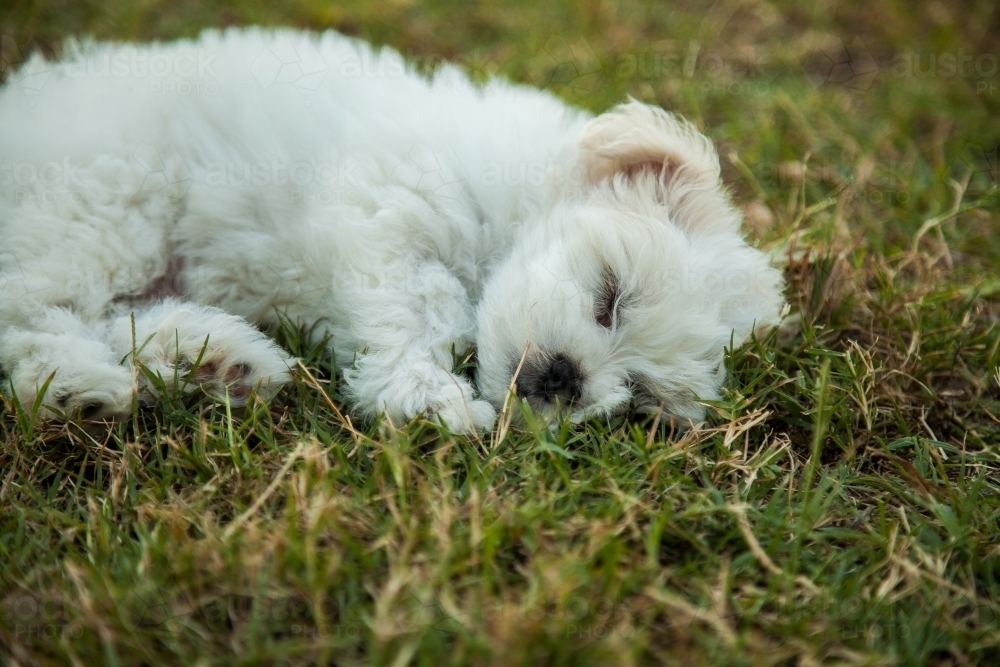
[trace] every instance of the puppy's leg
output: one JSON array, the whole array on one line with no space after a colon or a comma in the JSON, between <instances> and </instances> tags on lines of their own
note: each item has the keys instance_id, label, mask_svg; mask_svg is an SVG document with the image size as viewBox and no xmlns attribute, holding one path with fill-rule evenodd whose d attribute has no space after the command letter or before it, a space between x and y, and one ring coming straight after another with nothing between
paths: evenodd
<instances>
[{"instance_id":1,"label":"puppy's leg","mask_svg":"<svg viewBox=\"0 0 1000 667\"><path fill-rule=\"evenodd\" d=\"M220 400L228 400L234 406L244 405L253 389L269 396L290 379L289 366L294 362L284 351L257 329L241 318L212 307L170 299L111 321L107 326L107 341L118 356L138 361L152 376L162 378L162 385L169 390L187 393L199 389ZM143 396L155 396L159 389L159 382L151 382L146 373L140 371L137 375Z\"/></svg>"},{"instance_id":2,"label":"puppy's leg","mask_svg":"<svg viewBox=\"0 0 1000 667\"><path fill-rule=\"evenodd\" d=\"M0 372L3 390L15 392L25 408L38 399L54 412L87 417L113 416L130 413L134 388L133 374L101 337L100 323L117 295L138 293L149 280L165 269L167 255L163 234L180 209L180 193L171 186L159 187L161 181L147 173L149 160L106 155L78 164L66 159L65 180L55 185L41 178L19 190L0 189ZM171 183L178 182L177 158L165 156L158 176ZM49 376L53 376L45 396L38 397Z\"/></svg>"},{"instance_id":3,"label":"puppy's leg","mask_svg":"<svg viewBox=\"0 0 1000 667\"><path fill-rule=\"evenodd\" d=\"M120 364L114 353L90 327L85 326L73 312L64 308L40 306L27 327L8 326L0 334L0 368L8 375L4 389L15 394L25 410L30 409L48 380L49 384L41 402L50 416L59 413L71 418L98 419L127 415L131 410L135 384L130 370Z\"/></svg>"},{"instance_id":4,"label":"puppy's leg","mask_svg":"<svg viewBox=\"0 0 1000 667\"><path fill-rule=\"evenodd\" d=\"M378 276L377 285L354 291L352 301L352 332L363 351L344 373L350 395L360 411L373 415L383 412L398 422L423 413L458 431L468 432L490 428L497 414L488 402L477 399L470 381L452 373L452 349L463 350L473 338L473 310L464 287L441 263L428 261L390 269Z\"/></svg>"}]
</instances>

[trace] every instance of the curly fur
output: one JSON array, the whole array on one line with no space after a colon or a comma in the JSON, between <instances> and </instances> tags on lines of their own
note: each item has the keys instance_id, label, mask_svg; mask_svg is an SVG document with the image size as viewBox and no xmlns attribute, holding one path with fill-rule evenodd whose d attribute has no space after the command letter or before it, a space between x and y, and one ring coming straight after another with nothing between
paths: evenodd
<instances>
[{"instance_id":1,"label":"curly fur","mask_svg":"<svg viewBox=\"0 0 1000 667\"><path fill-rule=\"evenodd\" d=\"M740 218L722 189L715 149L693 126L660 109L631 101L595 118L546 93L495 79L479 86L449 65L428 78L412 71L398 54L334 34L247 30L206 33L194 41L140 45L76 43L57 64L35 58L11 76L0 93L0 367L22 403L31 403L51 376L43 401L54 414L108 417L129 412L134 397L152 398L157 390L140 365L181 388L199 387L239 405L255 386L268 393L289 380L290 357L254 327L272 325L280 312L329 336L356 411L403 420L424 412L461 431L488 428L512 386L546 415L566 410L576 419L609 414L635 403L696 421L704 412L697 400L719 396L723 348L761 324L776 323L782 303L780 275L740 236ZM478 388L452 371L452 350L478 346Z\"/></svg>"}]
</instances>

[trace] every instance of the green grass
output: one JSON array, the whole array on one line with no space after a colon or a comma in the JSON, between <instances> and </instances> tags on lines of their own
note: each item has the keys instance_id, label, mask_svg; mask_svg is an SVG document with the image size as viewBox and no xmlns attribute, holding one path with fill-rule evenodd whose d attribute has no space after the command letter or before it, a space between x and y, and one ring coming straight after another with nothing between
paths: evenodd
<instances>
[{"instance_id":1,"label":"green grass","mask_svg":"<svg viewBox=\"0 0 1000 667\"><path fill-rule=\"evenodd\" d=\"M112 428L45 425L5 404L0 421L0 659L17 665L305 664L1000 664L1000 221L995 150L1000 138L1000 75L974 58L1000 55L1000 12L989 2L919 4L874 0L857 7L804 8L807 2L680 4L618 2L470 4L451 1L326 4L305 0L277 9L261 4L13 0L0 9L5 58L12 60L11 42L53 52L70 33L143 40L193 35L206 26L255 23L338 29L396 47L426 67L447 58L481 77L499 74L551 89L571 101L599 111L630 95L687 115L719 143L726 181L747 213L748 229L785 268L793 317L783 329L730 354L728 392L701 429L677 437L665 421L635 416L548 431L526 413L527 427L472 440L449 435L422 421L399 426L350 423L324 350L304 348L301 333L285 326L278 336L311 370L275 400L236 413L204 401L168 400ZM868 83L807 78L823 34L861 42L879 68ZM944 54L973 56L965 75L946 76Z\"/></svg>"}]
</instances>

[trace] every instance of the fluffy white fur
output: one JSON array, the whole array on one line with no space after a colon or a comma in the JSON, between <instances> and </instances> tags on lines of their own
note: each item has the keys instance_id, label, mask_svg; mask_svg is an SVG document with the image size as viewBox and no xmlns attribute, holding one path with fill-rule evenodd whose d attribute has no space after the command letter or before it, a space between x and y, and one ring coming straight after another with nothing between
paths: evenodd
<instances>
[{"instance_id":1,"label":"fluffy white fur","mask_svg":"<svg viewBox=\"0 0 1000 667\"><path fill-rule=\"evenodd\" d=\"M681 419L701 419L701 400L719 396L724 346L747 337L755 325L775 323L782 303L780 274L740 236L740 218L721 187L716 150L695 128L662 110L632 101L595 118L545 93L497 80L478 86L447 65L429 79L411 71L398 54L332 34L252 30L206 33L196 41L141 45L80 44L54 64L36 57L11 76L0 93L0 369L23 404L30 404L51 375L44 403L58 413L102 417L127 413L135 395L148 400L156 390L136 361L181 390L201 388L238 406L255 386L270 392L289 379L290 358L253 326L273 324L279 312L329 334L355 410L402 421L424 412L460 431L489 428L512 386L548 417L567 409L575 419L660 404ZM478 346L478 389L452 370L452 349Z\"/></svg>"}]
</instances>

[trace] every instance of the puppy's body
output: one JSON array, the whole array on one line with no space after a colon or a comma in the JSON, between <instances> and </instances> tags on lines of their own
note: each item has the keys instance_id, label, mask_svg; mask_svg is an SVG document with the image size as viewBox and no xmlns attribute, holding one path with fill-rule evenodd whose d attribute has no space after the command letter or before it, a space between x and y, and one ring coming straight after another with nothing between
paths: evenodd
<instances>
[{"instance_id":1,"label":"puppy's body","mask_svg":"<svg viewBox=\"0 0 1000 667\"><path fill-rule=\"evenodd\" d=\"M681 416L698 418L696 400L718 392L722 345L746 335L754 322L773 322L781 301L777 274L739 237L739 220L719 188L717 157L704 139L665 114L634 103L596 120L544 93L495 80L479 88L448 66L429 80L410 72L400 57L333 34L249 31L205 34L197 41L131 47L87 45L57 65L34 60L12 76L0 93L0 361L22 403L30 402L53 372L45 403L60 410L105 416L129 411L134 392L151 395L134 358L165 379L242 402L255 384L268 389L287 381L287 356L246 322L270 324L278 312L329 333L354 404L363 412L403 419L425 411L462 430L490 426L517 364L525 373L517 388L543 410L571 406L576 417L618 410L639 394ZM451 373L452 353L479 339L481 398L466 380ZM710 287L701 278L737 267L737 283ZM617 291L609 313L599 313L601 289Z\"/></svg>"}]
</instances>

